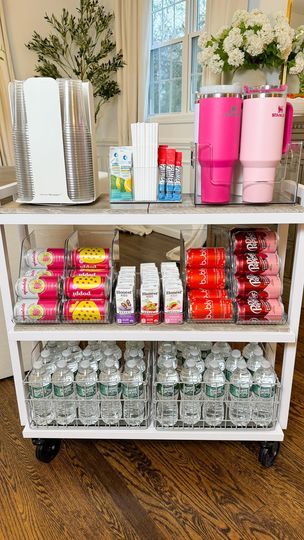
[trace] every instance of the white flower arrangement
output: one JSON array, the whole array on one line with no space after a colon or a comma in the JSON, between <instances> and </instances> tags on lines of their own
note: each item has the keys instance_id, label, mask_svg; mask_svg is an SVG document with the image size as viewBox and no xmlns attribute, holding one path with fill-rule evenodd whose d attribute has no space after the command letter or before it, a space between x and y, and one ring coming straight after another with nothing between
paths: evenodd
<instances>
[{"instance_id":1,"label":"white flower arrangement","mask_svg":"<svg viewBox=\"0 0 304 540\"><path fill-rule=\"evenodd\" d=\"M201 49L199 60L202 66L208 67L214 73L233 71L239 68L248 69L268 68L273 69L278 69L292 58L292 64L289 69L291 73L301 73L304 68L303 64L304 60L304 26L300 27L296 31L290 27L288 20L281 12L272 17L257 8L250 12L243 10L237 10L233 16L231 26L220 28L216 34L209 36L204 32L199 39L199 45Z\"/></svg>"}]
</instances>

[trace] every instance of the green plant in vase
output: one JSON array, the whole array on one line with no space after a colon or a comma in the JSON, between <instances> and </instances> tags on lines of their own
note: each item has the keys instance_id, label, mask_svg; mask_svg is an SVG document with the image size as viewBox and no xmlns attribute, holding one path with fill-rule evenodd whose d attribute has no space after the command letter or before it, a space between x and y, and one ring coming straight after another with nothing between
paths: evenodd
<instances>
[{"instance_id":1,"label":"green plant in vase","mask_svg":"<svg viewBox=\"0 0 304 540\"><path fill-rule=\"evenodd\" d=\"M80 6L76 9L77 15L70 14L67 10L63 9L60 17L45 14L45 19L53 29L47 37L42 37L38 32L34 32L31 41L25 45L30 50L38 54L38 60L35 69L40 76L59 78L74 78L92 82L95 101L95 120L97 119L101 106L112 98L120 93L120 89L114 77L117 71L124 66L122 51L115 52L116 45L112 38L113 34L111 27L115 13L106 11L104 6L100 5L99 0L80 0Z\"/></svg>"}]
</instances>

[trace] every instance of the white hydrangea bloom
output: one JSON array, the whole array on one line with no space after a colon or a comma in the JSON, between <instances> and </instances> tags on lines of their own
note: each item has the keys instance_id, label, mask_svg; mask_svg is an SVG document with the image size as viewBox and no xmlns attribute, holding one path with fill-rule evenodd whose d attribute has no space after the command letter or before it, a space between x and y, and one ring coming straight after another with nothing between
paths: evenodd
<instances>
[{"instance_id":1,"label":"white hydrangea bloom","mask_svg":"<svg viewBox=\"0 0 304 540\"><path fill-rule=\"evenodd\" d=\"M239 26L240 23L245 22L247 21L249 14L247 10L236 10L232 18L232 26L235 27Z\"/></svg>"},{"instance_id":2,"label":"white hydrangea bloom","mask_svg":"<svg viewBox=\"0 0 304 540\"><path fill-rule=\"evenodd\" d=\"M236 67L239 67L243 65L244 61L244 52L237 48L234 48L228 55L228 61L229 65Z\"/></svg>"},{"instance_id":3,"label":"white hydrangea bloom","mask_svg":"<svg viewBox=\"0 0 304 540\"><path fill-rule=\"evenodd\" d=\"M264 43L266 45L270 44L273 41L274 37L274 32L271 24L269 23L271 22L266 22L268 23L263 24L261 29L259 30L258 30L257 34L260 36Z\"/></svg>"},{"instance_id":4,"label":"white hydrangea bloom","mask_svg":"<svg viewBox=\"0 0 304 540\"><path fill-rule=\"evenodd\" d=\"M213 56L215 51L216 45L212 45L214 46L206 47L198 54L198 60L201 65L207 65L209 61L212 57Z\"/></svg>"},{"instance_id":5,"label":"white hydrangea bloom","mask_svg":"<svg viewBox=\"0 0 304 540\"><path fill-rule=\"evenodd\" d=\"M198 39L198 43L199 47L203 49L206 45L208 41L208 36L207 32L202 32L199 37Z\"/></svg>"},{"instance_id":6,"label":"white hydrangea bloom","mask_svg":"<svg viewBox=\"0 0 304 540\"><path fill-rule=\"evenodd\" d=\"M252 33L254 34L247 38L247 43L245 47L247 52L252 56L256 56L261 55L264 49L264 43L260 36L257 36L259 35Z\"/></svg>"},{"instance_id":7,"label":"white hydrangea bloom","mask_svg":"<svg viewBox=\"0 0 304 540\"><path fill-rule=\"evenodd\" d=\"M302 52L300 52L296 55L295 60L295 64L290 70L290 74L298 75L304 72L304 53Z\"/></svg>"},{"instance_id":8,"label":"white hydrangea bloom","mask_svg":"<svg viewBox=\"0 0 304 540\"><path fill-rule=\"evenodd\" d=\"M283 60L287 60L288 57L292 49L292 44L294 36L295 31L291 28L287 19L283 14L279 13L275 17L274 33L280 55Z\"/></svg>"},{"instance_id":9,"label":"white hydrangea bloom","mask_svg":"<svg viewBox=\"0 0 304 540\"><path fill-rule=\"evenodd\" d=\"M304 44L304 25L300 25L295 31L293 46L293 51L297 53L298 52L302 49L302 47Z\"/></svg>"},{"instance_id":10,"label":"white hydrangea bloom","mask_svg":"<svg viewBox=\"0 0 304 540\"><path fill-rule=\"evenodd\" d=\"M220 39L221 38L223 33L228 30L229 30L229 28L231 27L223 25L225 26L222 26L213 34L216 39Z\"/></svg>"},{"instance_id":11,"label":"white hydrangea bloom","mask_svg":"<svg viewBox=\"0 0 304 540\"><path fill-rule=\"evenodd\" d=\"M219 54L214 54L211 58L208 63L208 66L213 73L221 73L223 69L224 63L224 61L220 58Z\"/></svg>"},{"instance_id":12,"label":"white hydrangea bloom","mask_svg":"<svg viewBox=\"0 0 304 540\"><path fill-rule=\"evenodd\" d=\"M235 48L240 48L243 43L243 39L242 34L239 28L232 28L229 33L227 37L224 39L223 44L224 51L228 54Z\"/></svg>"},{"instance_id":13,"label":"white hydrangea bloom","mask_svg":"<svg viewBox=\"0 0 304 540\"><path fill-rule=\"evenodd\" d=\"M268 23L269 22L269 18L266 13L261 10L257 9L255 9L250 12L249 13L246 23L247 27L252 27L256 25L263 25Z\"/></svg>"}]
</instances>

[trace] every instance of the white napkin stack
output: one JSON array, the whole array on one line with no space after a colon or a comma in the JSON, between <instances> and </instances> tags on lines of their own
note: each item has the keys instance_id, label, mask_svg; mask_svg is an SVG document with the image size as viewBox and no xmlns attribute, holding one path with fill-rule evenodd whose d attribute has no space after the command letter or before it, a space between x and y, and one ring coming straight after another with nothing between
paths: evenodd
<instances>
[{"instance_id":1,"label":"white napkin stack","mask_svg":"<svg viewBox=\"0 0 304 540\"><path fill-rule=\"evenodd\" d=\"M133 152L133 186L134 200L144 202L157 201L158 179L158 123L136 123L131 125L131 129Z\"/></svg>"}]
</instances>

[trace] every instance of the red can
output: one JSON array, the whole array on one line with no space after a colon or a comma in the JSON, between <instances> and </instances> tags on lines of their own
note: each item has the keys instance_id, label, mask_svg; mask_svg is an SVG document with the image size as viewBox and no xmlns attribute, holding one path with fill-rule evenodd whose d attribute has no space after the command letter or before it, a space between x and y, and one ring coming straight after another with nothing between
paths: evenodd
<instances>
[{"instance_id":1,"label":"red can","mask_svg":"<svg viewBox=\"0 0 304 540\"><path fill-rule=\"evenodd\" d=\"M64 264L65 260L64 253L64 249L60 248L37 248L27 250L25 257L26 263L28 267L33 269L40 268L62 270L64 269Z\"/></svg>"},{"instance_id":2,"label":"red can","mask_svg":"<svg viewBox=\"0 0 304 540\"><path fill-rule=\"evenodd\" d=\"M225 268L228 261L228 257L224 248L193 248L186 251L186 266L190 268Z\"/></svg>"},{"instance_id":3,"label":"red can","mask_svg":"<svg viewBox=\"0 0 304 540\"><path fill-rule=\"evenodd\" d=\"M245 299L237 300L237 315L238 321L250 321L252 322L257 321L261 321L278 322L282 321L284 313L284 307L282 303L279 299L271 299L265 300L261 298L257 292L253 292L255 293L251 293L250 297Z\"/></svg>"},{"instance_id":4,"label":"red can","mask_svg":"<svg viewBox=\"0 0 304 540\"><path fill-rule=\"evenodd\" d=\"M269 230L261 230L258 229L254 230L241 230L236 232L232 234L231 238L232 246L232 250L234 254L240 254L248 252L265 253L274 253L277 251L278 243L279 238L276 232Z\"/></svg>"},{"instance_id":5,"label":"red can","mask_svg":"<svg viewBox=\"0 0 304 540\"><path fill-rule=\"evenodd\" d=\"M111 269L109 268L99 269L99 270L87 268L82 270L81 269L69 271L69 277L86 276L99 276L106 277L110 275Z\"/></svg>"},{"instance_id":6,"label":"red can","mask_svg":"<svg viewBox=\"0 0 304 540\"><path fill-rule=\"evenodd\" d=\"M38 278L42 276L57 277L61 277L63 272L64 271L58 270L38 269L32 269L25 272L24 277L36 277Z\"/></svg>"},{"instance_id":7,"label":"red can","mask_svg":"<svg viewBox=\"0 0 304 540\"><path fill-rule=\"evenodd\" d=\"M207 300L203 300L200 302L195 301L189 303L189 315L192 320L203 320L216 321L220 320L233 321L233 304L232 300L228 299L215 300L209 299Z\"/></svg>"},{"instance_id":8,"label":"red can","mask_svg":"<svg viewBox=\"0 0 304 540\"><path fill-rule=\"evenodd\" d=\"M282 289L282 284L279 276L265 276L250 274L245 275L247 276L236 277L234 281L233 287L234 291L234 295L239 298L248 296L253 292L257 292L263 298L280 298Z\"/></svg>"},{"instance_id":9,"label":"red can","mask_svg":"<svg viewBox=\"0 0 304 540\"><path fill-rule=\"evenodd\" d=\"M109 268L111 259L110 252L110 248L89 247L77 248L79 249L72 250L71 257L71 262L73 267L76 268L86 269L89 268L96 269Z\"/></svg>"},{"instance_id":10,"label":"red can","mask_svg":"<svg viewBox=\"0 0 304 540\"><path fill-rule=\"evenodd\" d=\"M210 299L214 300L219 299L228 299L229 297L228 291L225 289L209 289L211 290L205 289L193 289L188 291L188 296L189 300L194 301L198 301L206 299Z\"/></svg>"},{"instance_id":11,"label":"red can","mask_svg":"<svg viewBox=\"0 0 304 540\"><path fill-rule=\"evenodd\" d=\"M234 273L237 275L247 274L270 275L277 275L279 271L280 267L280 260L279 256L275 253L245 253L245 254L234 256Z\"/></svg>"},{"instance_id":12,"label":"red can","mask_svg":"<svg viewBox=\"0 0 304 540\"><path fill-rule=\"evenodd\" d=\"M109 310L109 304L106 300L102 299L89 299L85 300L69 300L63 304L63 316L64 320L68 321L86 323L102 322L106 322L108 316Z\"/></svg>"},{"instance_id":13,"label":"red can","mask_svg":"<svg viewBox=\"0 0 304 540\"><path fill-rule=\"evenodd\" d=\"M60 304L55 300L35 300L25 299L17 302L14 307L14 318L15 322L20 323L29 323L52 322L57 322L59 319L59 312Z\"/></svg>"},{"instance_id":14,"label":"red can","mask_svg":"<svg viewBox=\"0 0 304 540\"><path fill-rule=\"evenodd\" d=\"M60 297L60 279L57 277L43 276L38 277L23 277L18 279L15 285L15 289L16 293L19 298L42 299L55 299Z\"/></svg>"},{"instance_id":15,"label":"red can","mask_svg":"<svg viewBox=\"0 0 304 540\"><path fill-rule=\"evenodd\" d=\"M94 276L90 275L90 276L79 275L77 276L65 278L64 283L64 292L66 297L71 299L80 298L108 298L110 291L109 281L107 277L98 275Z\"/></svg>"},{"instance_id":16,"label":"red can","mask_svg":"<svg viewBox=\"0 0 304 540\"><path fill-rule=\"evenodd\" d=\"M187 285L189 289L216 289L224 289L226 284L226 277L225 270L221 269L193 269L189 268L191 269L186 269L186 273Z\"/></svg>"}]
</instances>

